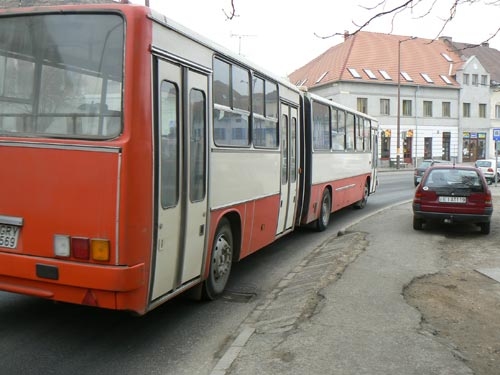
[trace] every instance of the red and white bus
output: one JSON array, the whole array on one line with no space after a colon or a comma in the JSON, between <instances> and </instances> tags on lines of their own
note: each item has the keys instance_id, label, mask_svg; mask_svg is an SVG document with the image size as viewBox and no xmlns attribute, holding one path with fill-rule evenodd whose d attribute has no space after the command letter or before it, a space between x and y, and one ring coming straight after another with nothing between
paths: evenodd
<instances>
[{"instance_id":1,"label":"red and white bus","mask_svg":"<svg viewBox=\"0 0 500 375\"><path fill-rule=\"evenodd\" d=\"M301 225L316 223L319 230L325 229L331 213L352 204L362 208L376 187L377 139L378 126L375 119L307 93L219 47L147 7L129 4L97 4L12 9L0 11L0 160L3 166L0 187L0 290L66 302L145 313L188 288L211 300L223 293L233 263L262 248Z\"/></svg>"}]
</instances>

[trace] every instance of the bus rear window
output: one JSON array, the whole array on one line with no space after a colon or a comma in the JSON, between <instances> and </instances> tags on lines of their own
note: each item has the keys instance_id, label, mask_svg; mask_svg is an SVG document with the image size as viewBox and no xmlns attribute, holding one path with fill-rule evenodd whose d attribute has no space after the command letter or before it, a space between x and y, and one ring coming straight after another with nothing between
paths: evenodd
<instances>
[{"instance_id":1,"label":"bus rear window","mask_svg":"<svg viewBox=\"0 0 500 375\"><path fill-rule=\"evenodd\" d=\"M121 133L122 125L122 92L124 44L124 22L120 16L112 14L50 14L46 15L16 16L0 18L0 136L45 137L93 139L106 139L115 137Z\"/></svg>"}]
</instances>

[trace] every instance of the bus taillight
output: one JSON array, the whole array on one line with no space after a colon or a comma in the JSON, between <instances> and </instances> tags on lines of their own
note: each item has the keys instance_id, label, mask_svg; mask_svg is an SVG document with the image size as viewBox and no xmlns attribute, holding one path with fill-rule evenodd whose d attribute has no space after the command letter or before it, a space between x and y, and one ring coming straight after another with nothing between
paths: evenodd
<instances>
[{"instance_id":1,"label":"bus taillight","mask_svg":"<svg viewBox=\"0 0 500 375\"><path fill-rule=\"evenodd\" d=\"M89 243L89 238L73 237L71 239L71 252L73 256L74 257L78 259L87 260L89 259L90 248Z\"/></svg>"},{"instance_id":2,"label":"bus taillight","mask_svg":"<svg viewBox=\"0 0 500 375\"><path fill-rule=\"evenodd\" d=\"M91 251L92 259L98 261L109 261L110 257L110 241L106 239L91 239L90 241L91 247Z\"/></svg>"},{"instance_id":3,"label":"bus taillight","mask_svg":"<svg viewBox=\"0 0 500 375\"><path fill-rule=\"evenodd\" d=\"M73 257L77 259L86 260L91 259L95 261L110 261L110 241L107 239L99 239L95 238L91 239L83 237L72 237L65 235L54 235L54 255L58 257Z\"/></svg>"}]
</instances>

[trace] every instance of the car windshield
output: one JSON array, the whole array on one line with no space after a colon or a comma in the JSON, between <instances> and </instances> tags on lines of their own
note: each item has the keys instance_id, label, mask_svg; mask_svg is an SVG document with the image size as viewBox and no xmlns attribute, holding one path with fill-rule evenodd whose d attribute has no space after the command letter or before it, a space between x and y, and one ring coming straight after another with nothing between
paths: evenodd
<instances>
[{"instance_id":1,"label":"car windshield","mask_svg":"<svg viewBox=\"0 0 500 375\"><path fill-rule=\"evenodd\" d=\"M442 188L446 187L459 188L466 188L471 189L474 191L483 191L483 186L479 175L475 170L453 169L437 169L431 170L427 178L426 185L430 188Z\"/></svg>"}]
</instances>

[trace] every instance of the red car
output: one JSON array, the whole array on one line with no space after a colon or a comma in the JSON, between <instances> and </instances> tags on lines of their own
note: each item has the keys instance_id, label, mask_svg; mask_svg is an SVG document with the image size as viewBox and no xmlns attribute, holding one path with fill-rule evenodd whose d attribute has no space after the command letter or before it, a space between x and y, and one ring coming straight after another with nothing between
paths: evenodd
<instances>
[{"instance_id":1,"label":"red car","mask_svg":"<svg viewBox=\"0 0 500 375\"><path fill-rule=\"evenodd\" d=\"M428 168L416 190L413 202L413 228L420 231L426 222L433 220L446 223L463 222L474 223L480 227L481 233L486 234L490 233L490 223L493 210L492 196L485 177L479 169L471 166L443 165L435 165Z\"/></svg>"}]
</instances>

